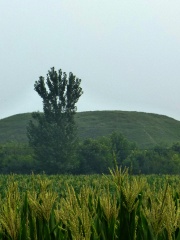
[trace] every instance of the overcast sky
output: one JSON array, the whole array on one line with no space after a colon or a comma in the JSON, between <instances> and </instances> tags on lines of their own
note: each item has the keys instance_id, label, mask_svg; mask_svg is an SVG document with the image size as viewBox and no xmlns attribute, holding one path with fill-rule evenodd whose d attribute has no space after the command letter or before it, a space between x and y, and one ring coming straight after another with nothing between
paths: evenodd
<instances>
[{"instance_id":1,"label":"overcast sky","mask_svg":"<svg viewBox=\"0 0 180 240\"><path fill-rule=\"evenodd\" d=\"M180 11L180 0L174 0L93 0L0 0L0 14L1 18L0 25L0 119L16 114L37 111L42 111L42 100L34 90L34 83L41 76L45 77L49 69L54 66L56 70L61 69L67 73L71 72L81 79L84 93L77 104L78 111L109 110L141 111L162 114L180 120Z\"/></svg>"}]
</instances>

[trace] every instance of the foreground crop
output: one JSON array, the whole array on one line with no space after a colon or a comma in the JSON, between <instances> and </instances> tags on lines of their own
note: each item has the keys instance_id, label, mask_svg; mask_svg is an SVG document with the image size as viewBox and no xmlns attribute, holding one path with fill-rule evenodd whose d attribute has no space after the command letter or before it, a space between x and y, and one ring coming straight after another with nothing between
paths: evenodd
<instances>
[{"instance_id":1,"label":"foreground crop","mask_svg":"<svg viewBox=\"0 0 180 240\"><path fill-rule=\"evenodd\" d=\"M1 203L0 208L0 239L11 239L16 240L23 239L42 240L50 239L54 240L58 239L91 240L97 239L108 240L122 239L126 240L130 239L145 240L180 239L180 209L179 204L180 182L178 177L158 176L133 176L129 175L127 170L123 171L117 168L108 176L53 176L47 177L46 175L30 176L0 176Z\"/></svg>"}]
</instances>

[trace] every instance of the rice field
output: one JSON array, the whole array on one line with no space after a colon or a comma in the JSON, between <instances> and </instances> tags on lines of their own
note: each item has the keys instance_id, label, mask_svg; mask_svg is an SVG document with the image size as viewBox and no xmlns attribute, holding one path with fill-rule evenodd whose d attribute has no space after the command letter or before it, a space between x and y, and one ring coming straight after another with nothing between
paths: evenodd
<instances>
[{"instance_id":1,"label":"rice field","mask_svg":"<svg viewBox=\"0 0 180 240\"><path fill-rule=\"evenodd\" d=\"M0 239L7 240L62 240L113 240L117 239L126 240L161 240L165 239L170 240L180 240L180 208L179 204L180 194L180 180L179 176L142 176L144 175L133 176L128 173L128 169L123 170L116 167L116 169L110 171L109 175L74 176L70 175L56 175L52 176L40 175L0 175Z\"/></svg>"}]
</instances>

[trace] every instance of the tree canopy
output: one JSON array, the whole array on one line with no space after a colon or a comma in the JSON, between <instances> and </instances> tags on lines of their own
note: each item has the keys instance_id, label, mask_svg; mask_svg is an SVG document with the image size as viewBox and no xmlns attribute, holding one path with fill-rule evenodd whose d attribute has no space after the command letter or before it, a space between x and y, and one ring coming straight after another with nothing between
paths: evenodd
<instances>
[{"instance_id":1,"label":"tree canopy","mask_svg":"<svg viewBox=\"0 0 180 240\"><path fill-rule=\"evenodd\" d=\"M56 171L61 173L71 171L75 164L74 157L75 152L76 148L77 138L76 127L74 119L75 114L77 109L76 104L83 92L80 86L81 80L74 75L70 71L69 76L64 72L60 69L57 73L53 67L48 73L45 81L44 77L40 76L38 81L35 82L34 87L35 90L39 95L42 99L43 103L43 113L35 112L32 114L33 120L31 120L29 124L27 129L30 146L34 148L34 154L39 163L39 170L49 173Z\"/></svg>"}]
</instances>

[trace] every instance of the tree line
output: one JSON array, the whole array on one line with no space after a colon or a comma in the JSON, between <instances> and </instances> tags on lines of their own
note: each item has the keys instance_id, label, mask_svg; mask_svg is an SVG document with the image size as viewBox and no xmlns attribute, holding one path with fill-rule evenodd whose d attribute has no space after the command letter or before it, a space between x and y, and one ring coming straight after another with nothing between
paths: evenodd
<instances>
[{"instance_id":1,"label":"tree line","mask_svg":"<svg viewBox=\"0 0 180 240\"><path fill-rule=\"evenodd\" d=\"M130 142L119 132L114 132L108 136L100 137L96 139L90 139L79 140L77 134L77 129L74 117L77 110L76 104L83 93L81 86L81 80L72 73L67 74L61 70L57 71L52 67L45 78L40 76L38 81L35 82L34 89L42 99L43 107L43 113L37 112L32 113L32 118L27 127L27 135L29 140L29 144L12 143L0 144L0 173L8 173L12 172L19 173L40 173L44 172L48 174L84 174L107 173L116 164L123 167L129 167L134 174L150 174L155 173L164 174L168 173L172 174L176 174L180 173L180 143L174 143L171 147L157 146L152 149L146 150L142 150L137 147L135 143Z\"/></svg>"},{"instance_id":2,"label":"tree line","mask_svg":"<svg viewBox=\"0 0 180 240\"><path fill-rule=\"evenodd\" d=\"M137 144L129 142L120 132L115 132L110 135L94 139L90 138L79 141L74 152L74 155L71 164L71 169L67 164L67 168L57 169L57 165L49 167L48 164L42 167L42 162L35 158L33 148L27 144L11 142L0 145L0 173L3 174L16 173L20 174L42 173L44 172L48 174L96 174L109 173L109 168L113 168L116 164L123 167L129 167L131 174L180 174L180 143L175 143L170 146L158 145L151 149L140 149L135 145ZM44 151L40 147L39 151Z\"/></svg>"}]
</instances>

